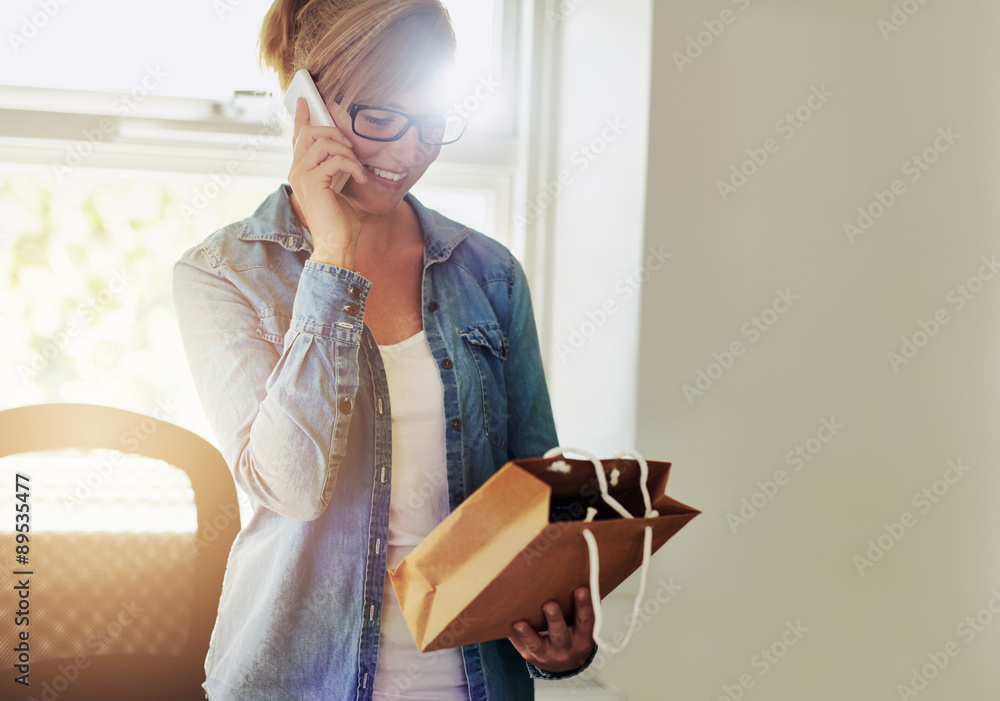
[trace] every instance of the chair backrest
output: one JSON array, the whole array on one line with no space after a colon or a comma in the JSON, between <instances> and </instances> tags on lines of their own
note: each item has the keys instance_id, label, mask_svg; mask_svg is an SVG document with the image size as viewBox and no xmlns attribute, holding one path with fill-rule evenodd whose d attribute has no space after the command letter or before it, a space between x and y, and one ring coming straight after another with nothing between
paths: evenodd
<instances>
[{"instance_id":1,"label":"chair backrest","mask_svg":"<svg viewBox=\"0 0 1000 701\"><path fill-rule=\"evenodd\" d=\"M0 665L8 671L0 681L0 699L44 699L203 699L204 663L216 617L229 552L240 527L237 497L233 478L219 450L196 434L155 417L105 406L64 403L35 405L0 411L0 458L17 454L72 449L113 452L120 459L132 454L163 461L185 473L191 488L175 469L160 468L172 487L137 489L118 505L124 510L142 502L120 527L35 529L34 522L55 521L33 504L45 495L32 493L32 485L44 482L36 472L27 483L9 470L0 470L1 503L12 503L31 517L18 523L29 528L18 552L14 508L0 510L0 546L7 564L0 600L8 614L0 618L0 637L4 642ZM77 493L94 494L130 474L122 459L115 468L97 467L74 479ZM187 523L197 530L165 526L162 513L148 505L161 493L169 493L172 505L187 500ZM30 687L13 682L22 653L16 650L21 632L27 632ZM21 606L28 621L8 615ZM27 553L19 564L15 552Z\"/></svg>"}]
</instances>

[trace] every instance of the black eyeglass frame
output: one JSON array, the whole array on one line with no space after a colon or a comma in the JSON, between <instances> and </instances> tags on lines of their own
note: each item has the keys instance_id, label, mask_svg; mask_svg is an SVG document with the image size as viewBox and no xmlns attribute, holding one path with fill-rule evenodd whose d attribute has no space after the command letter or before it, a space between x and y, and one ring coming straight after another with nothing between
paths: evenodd
<instances>
[{"instance_id":1,"label":"black eyeglass frame","mask_svg":"<svg viewBox=\"0 0 1000 701\"><path fill-rule=\"evenodd\" d=\"M352 121L352 131L357 135L369 140L380 142L390 142L400 139L412 125L416 125L418 130L418 137L421 142L428 145L447 145L455 142L461 138L469 124L463 119L462 130L456 138L443 142L429 142L423 138L423 129L424 123L433 118L441 117L440 113L418 116L412 115L395 109L371 105L355 104L350 105L346 110ZM406 123L394 137L388 138L371 137L358 132L355 124L357 114L364 109L372 109L397 114L406 118Z\"/></svg>"}]
</instances>

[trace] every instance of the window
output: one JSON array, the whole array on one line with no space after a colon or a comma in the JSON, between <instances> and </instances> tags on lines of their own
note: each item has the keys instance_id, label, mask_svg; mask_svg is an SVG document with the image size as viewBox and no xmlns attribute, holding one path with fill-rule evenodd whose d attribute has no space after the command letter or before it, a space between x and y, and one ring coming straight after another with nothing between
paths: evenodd
<instances>
[{"instance_id":1,"label":"window","mask_svg":"<svg viewBox=\"0 0 1000 701\"><path fill-rule=\"evenodd\" d=\"M271 0L188 0L157 6L120 0L99 0L84 4L13 0L7 5L13 28L7 38L12 59L0 63L0 292L6 301L0 325L7 343L0 347L2 407L57 400L102 403L158 415L214 440L196 396L176 329L170 297L170 264L185 250L221 226L245 217L286 178L291 156L290 122L269 79L258 71L255 46L259 26ZM473 119L460 142L450 145L413 191L423 203L517 249L510 225L517 160L515 113L518 3L507 0L446 0L456 28L465 109Z\"/></svg>"}]
</instances>

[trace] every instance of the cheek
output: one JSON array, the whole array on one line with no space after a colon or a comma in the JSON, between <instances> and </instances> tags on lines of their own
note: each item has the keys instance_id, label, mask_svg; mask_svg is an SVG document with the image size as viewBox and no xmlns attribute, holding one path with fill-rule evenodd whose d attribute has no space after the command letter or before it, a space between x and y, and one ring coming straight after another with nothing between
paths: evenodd
<instances>
[{"instance_id":1,"label":"cheek","mask_svg":"<svg viewBox=\"0 0 1000 701\"><path fill-rule=\"evenodd\" d=\"M421 156L422 169L425 170L437 159L441 151L442 146L436 146L430 148L422 153Z\"/></svg>"},{"instance_id":2,"label":"cheek","mask_svg":"<svg viewBox=\"0 0 1000 701\"><path fill-rule=\"evenodd\" d=\"M352 150L360 162L365 163L373 159L384 147L379 143L353 135L349 137L354 145Z\"/></svg>"}]
</instances>

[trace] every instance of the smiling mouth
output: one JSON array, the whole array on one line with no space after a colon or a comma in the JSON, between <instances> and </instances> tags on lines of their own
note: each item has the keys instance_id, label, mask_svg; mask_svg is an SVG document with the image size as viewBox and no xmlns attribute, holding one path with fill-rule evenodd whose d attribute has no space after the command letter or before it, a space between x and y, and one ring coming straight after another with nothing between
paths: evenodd
<instances>
[{"instance_id":1,"label":"smiling mouth","mask_svg":"<svg viewBox=\"0 0 1000 701\"><path fill-rule=\"evenodd\" d=\"M395 182L401 181L407 176L407 172L401 173L396 173L371 166L365 165L366 169L370 170L378 176L387 180Z\"/></svg>"}]
</instances>

